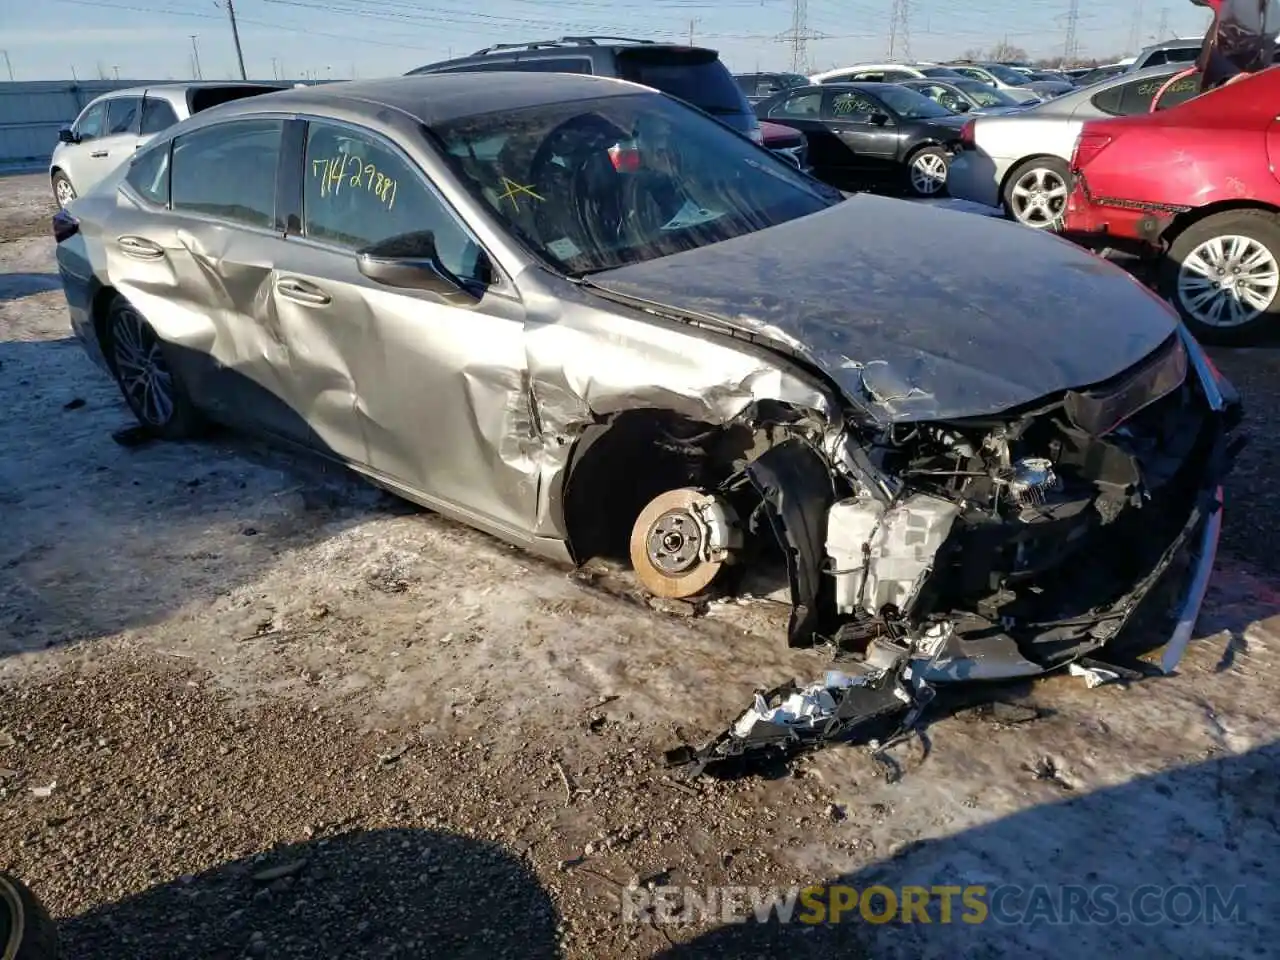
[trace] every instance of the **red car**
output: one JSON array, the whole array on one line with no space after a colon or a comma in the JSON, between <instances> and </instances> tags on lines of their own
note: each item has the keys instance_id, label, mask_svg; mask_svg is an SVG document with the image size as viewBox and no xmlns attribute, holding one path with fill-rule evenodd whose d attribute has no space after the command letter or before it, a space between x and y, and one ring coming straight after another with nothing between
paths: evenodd
<instances>
[{"instance_id":1,"label":"red car","mask_svg":"<svg viewBox=\"0 0 1280 960\"><path fill-rule=\"evenodd\" d=\"M1174 304L1196 337L1210 341L1239 343L1253 337L1280 313L1280 172L1280 66L1243 77L1166 110L1140 116L1091 121L1082 127L1071 163L1074 182L1065 217L1067 233L1092 245L1100 243L1119 248L1129 245L1160 256L1158 290Z\"/></svg>"}]
</instances>

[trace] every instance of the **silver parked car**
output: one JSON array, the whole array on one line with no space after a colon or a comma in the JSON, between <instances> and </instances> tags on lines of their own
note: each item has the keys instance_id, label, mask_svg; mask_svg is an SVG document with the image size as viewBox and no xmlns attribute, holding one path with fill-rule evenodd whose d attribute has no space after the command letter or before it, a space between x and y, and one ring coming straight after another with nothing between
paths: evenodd
<instances>
[{"instance_id":1,"label":"silver parked car","mask_svg":"<svg viewBox=\"0 0 1280 960\"><path fill-rule=\"evenodd\" d=\"M1071 245L1000 222L867 194L846 198L692 107L642 86L599 77L497 71L334 84L247 99L176 125L101 186L56 215L57 257L77 338L114 378L146 431L163 438L190 437L206 417L267 433L343 462L392 491L550 558L628 557L642 586L666 598L739 590L746 573L777 579L793 601L789 640L893 638L895 664L916 663L923 679L958 680L1032 674L1062 665L1112 640L1151 595L1178 600L1174 653L1188 640L1213 559L1238 400L1170 310L1118 269Z\"/></svg>"},{"instance_id":2,"label":"silver parked car","mask_svg":"<svg viewBox=\"0 0 1280 960\"><path fill-rule=\"evenodd\" d=\"M50 165L51 185L59 205L64 206L79 193L85 192L129 157L152 137L187 117L221 103L283 88L280 84L198 82L118 89L92 100L69 127L62 129Z\"/></svg>"},{"instance_id":3,"label":"silver parked car","mask_svg":"<svg viewBox=\"0 0 1280 960\"><path fill-rule=\"evenodd\" d=\"M953 197L1004 209L1009 218L1036 229L1059 230L1068 200L1070 179L1068 165L1078 136L1085 121L1114 116L1130 116L1149 112L1155 96L1183 67L1179 65L1164 65L1133 73L1124 73L1013 114L977 118L966 131L948 173L948 189ZM1199 79L1189 76L1173 84L1158 103L1162 110L1195 96L1199 89Z\"/></svg>"}]
</instances>

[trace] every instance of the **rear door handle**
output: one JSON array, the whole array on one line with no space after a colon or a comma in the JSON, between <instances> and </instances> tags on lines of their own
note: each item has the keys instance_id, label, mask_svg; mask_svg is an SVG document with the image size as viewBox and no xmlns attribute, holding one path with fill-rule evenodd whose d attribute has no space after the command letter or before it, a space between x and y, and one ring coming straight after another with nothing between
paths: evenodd
<instances>
[{"instance_id":1,"label":"rear door handle","mask_svg":"<svg viewBox=\"0 0 1280 960\"><path fill-rule=\"evenodd\" d=\"M93 158L104 158L109 155L109 151L105 150L91 152L90 156Z\"/></svg>"},{"instance_id":2,"label":"rear door handle","mask_svg":"<svg viewBox=\"0 0 1280 960\"><path fill-rule=\"evenodd\" d=\"M331 303L331 297L318 287L307 282L293 278L282 278L276 282L275 287L278 293L287 299L304 305L323 306Z\"/></svg>"},{"instance_id":3,"label":"rear door handle","mask_svg":"<svg viewBox=\"0 0 1280 960\"><path fill-rule=\"evenodd\" d=\"M151 241L141 237L125 235L118 238L117 242L120 249L123 253L136 259L145 260L153 260L162 258L164 254L163 248Z\"/></svg>"}]
</instances>

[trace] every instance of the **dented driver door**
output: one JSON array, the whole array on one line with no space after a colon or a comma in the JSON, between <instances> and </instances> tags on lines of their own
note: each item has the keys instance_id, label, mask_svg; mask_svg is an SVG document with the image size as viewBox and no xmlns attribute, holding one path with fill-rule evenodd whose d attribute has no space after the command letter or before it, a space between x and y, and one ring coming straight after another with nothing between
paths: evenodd
<instances>
[{"instance_id":1,"label":"dented driver door","mask_svg":"<svg viewBox=\"0 0 1280 960\"><path fill-rule=\"evenodd\" d=\"M413 162L391 143L366 129L334 121L310 120L307 125L301 191L301 219L286 244L288 257L278 262L274 294L279 312L299 334L292 350L296 377L310 379L318 413L340 417L340 383L323 380L341 370L356 386L351 410L367 443L370 472L419 500L457 508L520 530L528 529L536 508L536 444L526 372L522 306L517 298L494 291L482 297L384 285L360 273L356 251L402 237L430 232L441 266L460 281L482 286L488 261L480 246Z\"/></svg>"}]
</instances>

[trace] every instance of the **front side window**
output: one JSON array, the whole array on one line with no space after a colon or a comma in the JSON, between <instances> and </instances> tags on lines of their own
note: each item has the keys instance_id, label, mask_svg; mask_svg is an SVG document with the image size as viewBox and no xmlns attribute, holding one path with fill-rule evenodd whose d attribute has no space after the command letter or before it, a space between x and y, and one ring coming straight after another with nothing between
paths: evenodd
<instances>
[{"instance_id":1,"label":"front side window","mask_svg":"<svg viewBox=\"0 0 1280 960\"><path fill-rule=\"evenodd\" d=\"M859 92L839 93L832 97L830 107L830 114L833 119L847 122L870 123L872 116L883 111L879 104L869 96Z\"/></svg>"},{"instance_id":2,"label":"front side window","mask_svg":"<svg viewBox=\"0 0 1280 960\"><path fill-rule=\"evenodd\" d=\"M487 260L476 242L426 182L423 175L404 158L377 137L347 127L312 121L308 127L305 162L303 230L306 237L359 251L400 237L409 238L431 233L439 262L459 279L481 281L485 278Z\"/></svg>"},{"instance_id":3,"label":"front side window","mask_svg":"<svg viewBox=\"0 0 1280 960\"><path fill-rule=\"evenodd\" d=\"M993 78L980 68L970 67L956 67L955 69L964 76L980 81L989 85L993 83Z\"/></svg>"},{"instance_id":4,"label":"front side window","mask_svg":"<svg viewBox=\"0 0 1280 960\"><path fill-rule=\"evenodd\" d=\"M108 107L106 125L106 134L111 135L135 133L138 128L138 122L141 105L141 98L135 97L122 97L108 101Z\"/></svg>"},{"instance_id":5,"label":"front side window","mask_svg":"<svg viewBox=\"0 0 1280 960\"><path fill-rule=\"evenodd\" d=\"M178 119L171 105L165 100L152 97L146 97L143 102L140 133L145 135L158 133L177 123Z\"/></svg>"},{"instance_id":6,"label":"front side window","mask_svg":"<svg viewBox=\"0 0 1280 960\"><path fill-rule=\"evenodd\" d=\"M887 85L881 90L877 90L877 94L891 112L904 119L912 120L921 119L932 119L950 116L950 111L914 90L896 85ZM876 112L885 112L882 107Z\"/></svg>"},{"instance_id":7,"label":"front side window","mask_svg":"<svg viewBox=\"0 0 1280 960\"><path fill-rule=\"evenodd\" d=\"M283 122L278 120L252 119L218 123L175 138L172 151L171 204L173 210L211 216L259 227L271 227L275 221L276 177Z\"/></svg>"},{"instance_id":8,"label":"front side window","mask_svg":"<svg viewBox=\"0 0 1280 960\"><path fill-rule=\"evenodd\" d=\"M794 166L759 148L731 130L672 99L655 94L638 94L550 104L460 118L437 125L433 131L462 184L532 251L573 276L647 260L733 238L822 210L844 199L840 193L800 174ZM471 146L490 143L502 136L501 149L481 155Z\"/></svg>"},{"instance_id":9,"label":"front side window","mask_svg":"<svg viewBox=\"0 0 1280 960\"><path fill-rule=\"evenodd\" d=\"M166 143L135 155L125 180L140 195L151 202L160 206L167 206L169 198L169 171L170 145Z\"/></svg>"},{"instance_id":10,"label":"front side window","mask_svg":"<svg viewBox=\"0 0 1280 960\"><path fill-rule=\"evenodd\" d=\"M818 92L809 92L788 97L767 112L770 117L798 119L808 119L817 120L820 115L822 93Z\"/></svg>"},{"instance_id":11,"label":"front side window","mask_svg":"<svg viewBox=\"0 0 1280 960\"><path fill-rule=\"evenodd\" d=\"M101 136L106 116L107 102L101 102L92 106L80 117L75 126L75 132L82 141L92 140Z\"/></svg>"}]
</instances>

